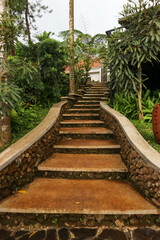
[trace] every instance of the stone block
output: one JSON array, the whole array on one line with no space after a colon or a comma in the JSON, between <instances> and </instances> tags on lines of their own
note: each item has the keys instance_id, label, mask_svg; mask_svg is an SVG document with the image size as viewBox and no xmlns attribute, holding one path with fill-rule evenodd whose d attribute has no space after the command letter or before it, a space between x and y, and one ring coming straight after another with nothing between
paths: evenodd
<instances>
[{"instance_id":1,"label":"stone block","mask_svg":"<svg viewBox=\"0 0 160 240\"><path fill-rule=\"evenodd\" d=\"M140 228L136 229L133 233L133 240L159 240L160 238L160 231L156 232L156 231L150 228Z\"/></svg>"},{"instance_id":2,"label":"stone block","mask_svg":"<svg viewBox=\"0 0 160 240\"><path fill-rule=\"evenodd\" d=\"M57 234L56 229L49 229L47 232L47 236L46 240L57 240L58 238L57 239Z\"/></svg>"},{"instance_id":3,"label":"stone block","mask_svg":"<svg viewBox=\"0 0 160 240\"><path fill-rule=\"evenodd\" d=\"M127 240L127 238L125 234L121 231L116 230L112 229L104 229L100 235L96 238L94 239L99 240L107 239L112 240Z\"/></svg>"},{"instance_id":4,"label":"stone block","mask_svg":"<svg viewBox=\"0 0 160 240\"><path fill-rule=\"evenodd\" d=\"M64 228L60 229L58 232L59 236L59 240L69 240L70 238L70 234L68 229Z\"/></svg>"},{"instance_id":5,"label":"stone block","mask_svg":"<svg viewBox=\"0 0 160 240\"><path fill-rule=\"evenodd\" d=\"M71 229L71 231L74 235L76 240L77 239L87 239L87 238L96 236L97 230L97 228L92 228L94 229L88 228L74 228L76 229Z\"/></svg>"}]
</instances>

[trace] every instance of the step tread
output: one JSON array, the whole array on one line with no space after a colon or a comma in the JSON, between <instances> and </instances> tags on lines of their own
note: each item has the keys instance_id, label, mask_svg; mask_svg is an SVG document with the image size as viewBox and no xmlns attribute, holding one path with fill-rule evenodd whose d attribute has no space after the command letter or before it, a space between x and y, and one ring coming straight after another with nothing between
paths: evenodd
<instances>
[{"instance_id":1,"label":"step tread","mask_svg":"<svg viewBox=\"0 0 160 240\"><path fill-rule=\"evenodd\" d=\"M82 108L80 109L72 108L68 110L68 112L71 111L99 111L101 109L99 108Z\"/></svg>"},{"instance_id":2,"label":"step tread","mask_svg":"<svg viewBox=\"0 0 160 240\"><path fill-rule=\"evenodd\" d=\"M77 120L71 119L73 120L64 120L59 123L62 124L67 124L65 125L70 124L104 124L104 122L99 120Z\"/></svg>"},{"instance_id":3,"label":"step tread","mask_svg":"<svg viewBox=\"0 0 160 240\"><path fill-rule=\"evenodd\" d=\"M54 153L53 155L44 162L38 167L38 170L45 171L76 171L87 172L126 172L128 171L121 159L121 156L118 154L72 154Z\"/></svg>"},{"instance_id":4,"label":"step tread","mask_svg":"<svg viewBox=\"0 0 160 240\"><path fill-rule=\"evenodd\" d=\"M65 113L67 114L63 114L63 116L99 116L99 114L95 113Z\"/></svg>"},{"instance_id":5,"label":"step tread","mask_svg":"<svg viewBox=\"0 0 160 240\"><path fill-rule=\"evenodd\" d=\"M155 206L154 206L145 199L137 192L126 182L121 181L101 180L81 180L59 179L38 178L30 184L21 192L17 193L9 198L4 200L0 205L0 212L29 213L41 213L64 214L158 214L158 211Z\"/></svg>"},{"instance_id":6,"label":"step tread","mask_svg":"<svg viewBox=\"0 0 160 240\"><path fill-rule=\"evenodd\" d=\"M91 103L89 102L96 103L94 102L98 103L100 103L96 100L91 101L85 100L79 100L78 103L86 103L88 102Z\"/></svg>"},{"instance_id":7,"label":"step tread","mask_svg":"<svg viewBox=\"0 0 160 240\"><path fill-rule=\"evenodd\" d=\"M60 127L60 132L58 133L63 134L65 133L66 134L112 134L114 133L110 130L102 127L70 127L66 128L62 127L61 129Z\"/></svg>"},{"instance_id":8,"label":"step tread","mask_svg":"<svg viewBox=\"0 0 160 240\"><path fill-rule=\"evenodd\" d=\"M83 99L106 99L106 97L89 97L91 96L85 97L84 95Z\"/></svg>"},{"instance_id":9,"label":"step tread","mask_svg":"<svg viewBox=\"0 0 160 240\"><path fill-rule=\"evenodd\" d=\"M107 149L115 149L120 148L120 146L115 140L109 139L104 140L94 139L62 139L58 144L54 145L54 148L71 148L88 149L102 149L100 148Z\"/></svg>"}]
</instances>

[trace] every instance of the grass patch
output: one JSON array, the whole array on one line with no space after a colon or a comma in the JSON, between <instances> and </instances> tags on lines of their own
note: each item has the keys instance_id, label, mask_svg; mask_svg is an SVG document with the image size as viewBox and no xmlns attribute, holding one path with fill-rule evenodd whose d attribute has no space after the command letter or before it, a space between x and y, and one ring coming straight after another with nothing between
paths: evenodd
<instances>
[{"instance_id":1,"label":"grass patch","mask_svg":"<svg viewBox=\"0 0 160 240\"><path fill-rule=\"evenodd\" d=\"M25 108L24 111L25 114L17 114L11 117L12 121L11 120L13 130L12 137L11 141L4 145L6 146L3 148L0 147L0 152L4 151L5 149L11 145L16 142L32 130L44 119L48 112L50 108L44 108L40 106L37 106L32 108L26 110ZM34 108L34 115L33 112L33 108ZM26 114L27 110L29 112ZM21 110L22 112L22 109Z\"/></svg>"},{"instance_id":2,"label":"grass patch","mask_svg":"<svg viewBox=\"0 0 160 240\"><path fill-rule=\"evenodd\" d=\"M143 137L153 148L159 152L160 152L160 144L157 144L155 140L152 128L152 123L146 122L141 122L137 120L130 120L137 129L139 132Z\"/></svg>"}]
</instances>

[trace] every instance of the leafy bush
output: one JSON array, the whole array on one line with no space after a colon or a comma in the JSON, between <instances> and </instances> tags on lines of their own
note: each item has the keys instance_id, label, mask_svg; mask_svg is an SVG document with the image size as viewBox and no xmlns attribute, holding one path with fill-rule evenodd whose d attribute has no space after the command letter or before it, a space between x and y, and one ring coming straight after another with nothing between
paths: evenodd
<instances>
[{"instance_id":1,"label":"leafy bush","mask_svg":"<svg viewBox=\"0 0 160 240\"><path fill-rule=\"evenodd\" d=\"M115 93L113 104L113 108L121 113L128 118L133 120L137 120L139 112L138 111L138 101L137 94L134 94L132 98L129 94L125 96L123 95L125 94L121 93L119 94ZM160 102L160 90L154 91L152 95L150 90L147 90L144 94L143 92L142 101L142 106L144 114L144 119L143 117L142 121L146 121L151 122L152 120L152 112L155 105Z\"/></svg>"},{"instance_id":2,"label":"leafy bush","mask_svg":"<svg viewBox=\"0 0 160 240\"><path fill-rule=\"evenodd\" d=\"M16 106L15 111L13 108L10 112L12 128L13 134L15 134L23 130L24 129L31 129L35 127L42 119L41 120L40 112L44 110L43 109L42 106L28 105L20 104Z\"/></svg>"},{"instance_id":3,"label":"leafy bush","mask_svg":"<svg viewBox=\"0 0 160 240\"><path fill-rule=\"evenodd\" d=\"M20 98L21 89L14 83L12 83L8 81L7 83L3 82L0 81L0 103L1 109L0 114L0 118L1 120L1 115L9 114L9 110L12 108L15 108L16 104L20 101L21 97Z\"/></svg>"}]
</instances>

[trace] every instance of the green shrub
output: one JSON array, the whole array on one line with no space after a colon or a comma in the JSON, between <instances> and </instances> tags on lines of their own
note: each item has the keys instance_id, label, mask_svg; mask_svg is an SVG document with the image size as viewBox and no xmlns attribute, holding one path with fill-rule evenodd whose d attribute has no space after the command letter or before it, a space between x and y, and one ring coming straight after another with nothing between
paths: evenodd
<instances>
[{"instance_id":1,"label":"green shrub","mask_svg":"<svg viewBox=\"0 0 160 240\"><path fill-rule=\"evenodd\" d=\"M128 118L132 120L137 120L138 118L139 113L138 110L138 99L137 94L134 94L132 98L128 93L125 97L123 93L115 93L113 103L113 108L121 113ZM142 100L142 105L144 116L145 117L141 120L144 122L144 121L151 122L152 120L152 112L155 105L160 102L160 90L153 91L152 95L150 90L147 90L147 91L143 93Z\"/></svg>"},{"instance_id":2,"label":"green shrub","mask_svg":"<svg viewBox=\"0 0 160 240\"><path fill-rule=\"evenodd\" d=\"M29 105L20 103L22 104L17 105L14 111L13 108L10 112L12 128L13 136L14 136L18 133L24 130L29 130L33 129L36 125L40 123L43 117L43 115L46 115L43 112L45 111L46 113L46 109L42 108L42 106ZM47 110L48 112L48 107Z\"/></svg>"}]
</instances>

